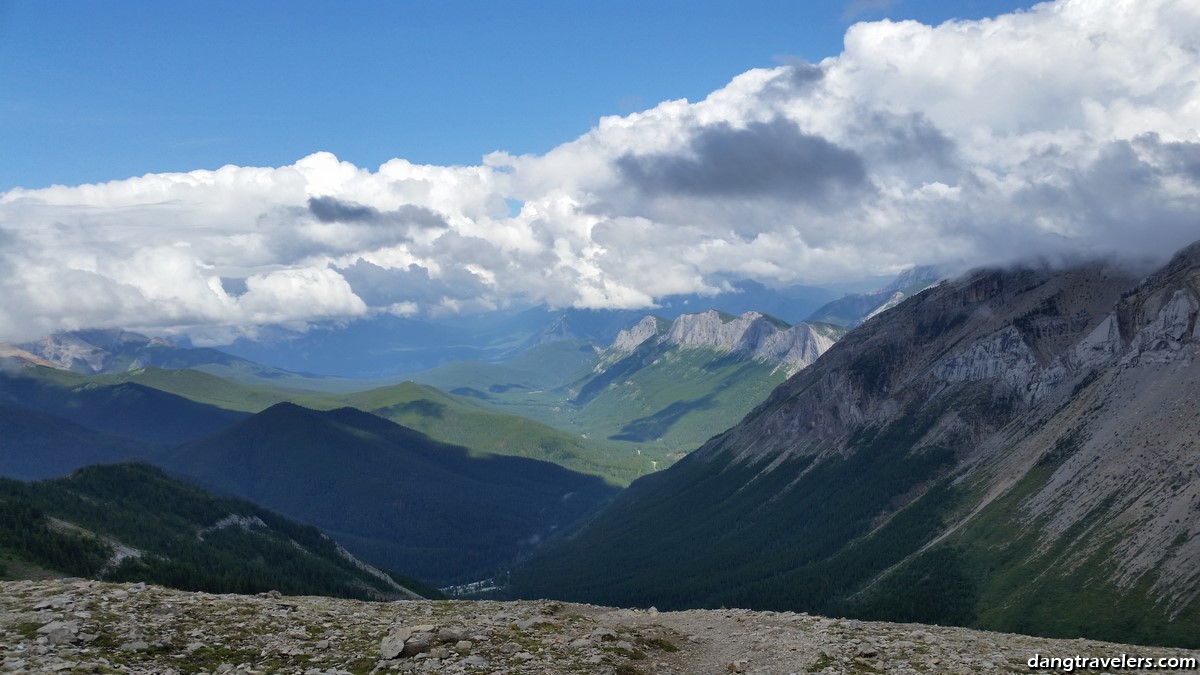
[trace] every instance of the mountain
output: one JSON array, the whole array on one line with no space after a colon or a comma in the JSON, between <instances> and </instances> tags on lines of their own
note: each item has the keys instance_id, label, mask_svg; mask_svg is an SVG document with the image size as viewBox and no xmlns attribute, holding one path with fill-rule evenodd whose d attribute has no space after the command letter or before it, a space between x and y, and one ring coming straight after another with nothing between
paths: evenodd
<instances>
[{"instance_id":1,"label":"mountain","mask_svg":"<svg viewBox=\"0 0 1200 675\"><path fill-rule=\"evenodd\" d=\"M667 470L638 480L576 535L512 573L512 592L522 595L665 607L732 606L817 612L980 627L994 630L1190 646L1200 645L1200 442L1200 247L1197 243L1141 282L1120 268L1099 263L1060 269L1036 267L981 271L929 288L865 322L777 389L741 422Z\"/></svg>"},{"instance_id":2,"label":"mountain","mask_svg":"<svg viewBox=\"0 0 1200 675\"><path fill-rule=\"evenodd\" d=\"M817 323L826 323L849 328L857 325L879 313L896 306L905 299L929 287L941 278L937 269L926 266L917 266L906 271L881 289L865 293L850 294L824 305L806 317L806 321Z\"/></svg>"},{"instance_id":3,"label":"mountain","mask_svg":"<svg viewBox=\"0 0 1200 675\"><path fill-rule=\"evenodd\" d=\"M609 455L578 436L523 417L497 412L477 404L469 392L466 396L451 395L428 386L408 382L351 393L300 391L227 380L197 370L148 368L101 375L85 375L55 369L25 368L10 376L0 372L0 403L47 412L98 431L151 443L176 444L208 435L280 402L290 401L313 409L359 408L430 435L435 440L465 447L476 453L512 455L554 462L572 470L600 476L623 486L646 471L644 463ZM64 471L39 476L59 475L89 462L69 462Z\"/></svg>"},{"instance_id":4,"label":"mountain","mask_svg":"<svg viewBox=\"0 0 1200 675\"><path fill-rule=\"evenodd\" d=\"M541 540L581 518L617 491L599 478L577 474L550 463L517 457L474 454L461 447L447 445L374 415L350 408L319 412L283 402L211 436L175 448L157 457L156 462L219 492L236 495L325 530L362 558L389 568L402 569L440 584L476 580L490 575L499 566L534 548Z\"/></svg>"},{"instance_id":5,"label":"mountain","mask_svg":"<svg viewBox=\"0 0 1200 675\"><path fill-rule=\"evenodd\" d=\"M103 374L127 372L150 367L169 369L195 368L220 376L250 382L266 382L299 389L318 389L336 387L337 383L324 382L319 378L270 367L211 348L200 348L181 345L162 338L153 338L137 333L116 329L94 329L56 333L9 350L33 354L39 361L30 365L46 365L83 374Z\"/></svg>"},{"instance_id":6,"label":"mountain","mask_svg":"<svg viewBox=\"0 0 1200 675\"><path fill-rule=\"evenodd\" d=\"M231 425L247 415L195 402L179 396L133 382L122 382L110 385L102 385L85 380L74 386L63 386L63 377L38 377L37 369L26 369L15 375L0 373L0 403L51 414L91 429L148 443L179 443L206 435Z\"/></svg>"},{"instance_id":7,"label":"mountain","mask_svg":"<svg viewBox=\"0 0 1200 675\"><path fill-rule=\"evenodd\" d=\"M0 342L0 372L9 371L16 371L28 367L38 366L56 368L56 364L25 350Z\"/></svg>"},{"instance_id":8,"label":"mountain","mask_svg":"<svg viewBox=\"0 0 1200 675\"><path fill-rule=\"evenodd\" d=\"M610 358L631 353L655 337L658 343L693 349L707 349L783 367L790 372L795 372L811 364L845 332L836 326L804 323L791 326L780 320L756 311L750 311L736 317L713 310L698 314L681 315L669 324L657 317L647 316L634 326L618 334L606 356Z\"/></svg>"},{"instance_id":9,"label":"mountain","mask_svg":"<svg viewBox=\"0 0 1200 675\"><path fill-rule=\"evenodd\" d=\"M173 479L149 465L126 464L86 467L65 478L34 483L0 480L0 565L11 574L64 574L118 581L143 581L214 593L254 593L274 590L292 594L315 594L364 599L421 598L391 576L358 560L314 527L297 524L243 500L220 498Z\"/></svg>"},{"instance_id":10,"label":"mountain","mask_svg":"<svg viewBox=\"0 0 1200 675\"><path fill-rule=\"evenodd\" d=\"M476 453L507 455L552 462L570 470L603 477L616 484L625 485L645 472L643 464L609 454L580 437L521 416L501 413L473 404L470 398L451 395L429 386L408 382L342 397L343 404L369 412L425 434L440 442L466 447Z\"/></svg>"},{"instance_id":11,"label":"mountain","mask_svg":"<svg viewBox=\"0 0 1200 675\"><path fill-rule=\"evenodd\" d=\"M152 446L127 438L99 432L71 422L58 416L0 402L0 476L26 480L31 480L63 476L79 468L90 464L114 462L149 457L155 452Z\"/></svg>"}]
</instances>

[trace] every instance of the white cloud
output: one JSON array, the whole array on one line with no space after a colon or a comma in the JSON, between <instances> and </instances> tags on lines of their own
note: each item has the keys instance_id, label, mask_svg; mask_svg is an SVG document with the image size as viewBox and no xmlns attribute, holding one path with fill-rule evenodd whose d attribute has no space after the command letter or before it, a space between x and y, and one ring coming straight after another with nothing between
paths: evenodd
<instances>
[{"instance_id":1,"label":"white cloud","mask_svg":"<svg viewBox=\"0 0 1200 675\"><path fill-rule=\"evenodd\" d=\"M54 329L99 325L232 336L264 325L353 318L380 311L401 315L478 310L524 301L588 307L639 307L667 294L716 291L729 278L750 277L769 283L837 281L893 272L915 263L966 265L1005 261L1065 249L1160 257L1200 235L1200 5L1173 0L1064 0L994 19L926 26L913 22L859 22L846 31L844 53L817 63L747 71L701 102L669 101L641 113L600 119L595 129L542 155L490 154L477 167L422 166L397 158L372 171L319 152L280 168L226 167L213 171L151 175L97 185L8 191L0 199L0 339L26 339ZM510 218L506 199L523 203Z\"/></svg>"}]
</instances>

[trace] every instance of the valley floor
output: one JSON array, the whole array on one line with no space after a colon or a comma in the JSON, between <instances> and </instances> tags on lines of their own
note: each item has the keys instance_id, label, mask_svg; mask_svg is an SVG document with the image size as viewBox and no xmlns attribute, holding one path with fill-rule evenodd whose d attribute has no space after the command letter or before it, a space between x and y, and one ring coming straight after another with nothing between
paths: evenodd
<instances>
[{"instance_id":1,"label":"valley floor","mask_svg":"<svg viewBox=\"0 0 1200 675\"><path fill-rule=\"evenodd\" d=\"M808 673L943 673L1032 672L1027 663L1031 657L1095 657L1200 658L1200 652L1075 640L1055 640L943 627L830 619L799 614L737 610L643 611L551 602L423 601L371 603L316 597L242 596L189 593L141 584L113 584L71 579L0 582L0 672L180 673L489 673L533 673L696 674L738 672L768 674ZM1183 672L1179 669L1124 669L1109 666L1092 672Z\"/></svg>"}]
</instances>

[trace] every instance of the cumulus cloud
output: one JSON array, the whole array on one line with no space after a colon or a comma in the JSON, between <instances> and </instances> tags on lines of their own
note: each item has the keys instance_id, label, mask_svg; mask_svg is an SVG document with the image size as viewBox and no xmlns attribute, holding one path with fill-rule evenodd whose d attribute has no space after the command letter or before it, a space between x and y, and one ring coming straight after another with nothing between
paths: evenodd
<instances>
[{"instance_id":1,"label":"cumulus cloud","mask_svg":"<svg viewBox=\"0 0 1200 675\"><path fill-rule=\"evenodd\" d=\"M268 325L351 319L383 312L407 315L481 311L520 302L582 307L648 307L665 294L716 292L731 279L750 278L769 284L834 282L896 272L914 264L967 266L1064 253L1106 253L1161 258L1200 235L1200 5L1170 0L1061 0L990 19L929 26L910 21L859 22L846 30L844 52L817 64L793 63L746 72L701 101L667 101L645 111L601 119L590 132L539 155L490 154L477 166L426 166L396 158L371 171L320 152L278 168L239 167L146 176L103 184L8 191L0 199L0 340L22 340L56 329L101 326L231 337Z\"/></svg>"},{"instance_id":2,"label":"cumulus cloud","mask_svg":"<svg viewBox=\"0 0 1200 675\"><path fill-rule=\"evenodd\" d=\"M835 193L855 191L866 184L866 170L862 160L854 151L838 146L819 136L805 133L791 120L777 118L769 122L752 122L740 129L723 122L697 130L689 140L687 153L626 154L616 159L615 165L623 180L650 194L661 192L699 198L721 199L735 196L827 202Z\"/></svg>"}]
</instances>

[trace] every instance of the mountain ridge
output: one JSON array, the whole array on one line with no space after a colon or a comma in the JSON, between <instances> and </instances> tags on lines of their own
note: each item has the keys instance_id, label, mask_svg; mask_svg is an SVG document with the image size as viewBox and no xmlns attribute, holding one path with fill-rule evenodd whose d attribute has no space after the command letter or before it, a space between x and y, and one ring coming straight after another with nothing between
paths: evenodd
<instances>
[{"instance_id":1,"label":"mountain ridge","mask_svg":"<svg viewBox=\"0 0 1200 675\"><path fill-rule=\"evenodd\" d=\"M782 366L791 374L809 365L832 345L840 331L831 327L822 330L806 322L790 325L781 320L758 311L749 311L735 317L715 310L709 310L698 314L682 314L669 323L652 315L645 317L633 326L620 332L610 347L605 352L604 361L613 361L631 353L650 340L679 347L708 349Z\"/></svg>"}]
</instances>

